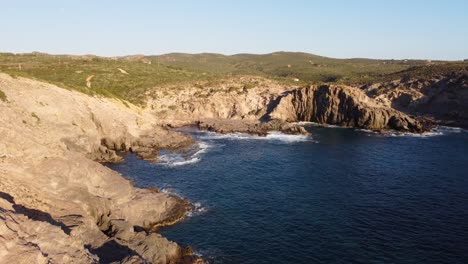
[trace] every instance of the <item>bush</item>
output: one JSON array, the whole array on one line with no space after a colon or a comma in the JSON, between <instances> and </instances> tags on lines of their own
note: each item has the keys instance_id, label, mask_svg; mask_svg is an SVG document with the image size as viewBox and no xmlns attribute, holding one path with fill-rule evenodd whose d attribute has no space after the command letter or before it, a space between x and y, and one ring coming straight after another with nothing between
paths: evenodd
<instances>
[{"instance_id":1,"label":"bush","mask_svg":"<svg viewBox=\"0 0 468 264\"><path fill-rule=\"evenodd\" d=\"M7 102L7 98L6 94L2 91L0 89L0 100L4 102Z\"/></svg>"}]
</instances>

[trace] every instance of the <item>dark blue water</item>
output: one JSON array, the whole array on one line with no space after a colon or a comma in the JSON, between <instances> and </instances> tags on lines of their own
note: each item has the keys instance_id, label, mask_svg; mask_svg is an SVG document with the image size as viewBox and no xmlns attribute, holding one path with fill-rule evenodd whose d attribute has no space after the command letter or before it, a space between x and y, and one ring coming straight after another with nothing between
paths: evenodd
<instances>
[{"instance_id":1,"label":"dark blue water","mask_svg":"<svg viewBox=\"0 0 468 264\"><path fill-rule=\"evenodd\" d=\"M384 137L350 129L312 127L311 130L317 142L273 139L247 139L243 137L225 137L195 132L195 138L209 145L201 145L206 149L186 158L192 163L174 167L168 165L181 165L179 157L164 156L167 165L154 165L128 154L124 163L110 165L114 169L132 179L141 187L153 185L173 191L201 205L200 211L181 223L161 231L163 235L183 245L189 245L214 263L434 263L468 263L468 131L446 131L443 135L428 137Z\"/></svg>"}]
</instances>

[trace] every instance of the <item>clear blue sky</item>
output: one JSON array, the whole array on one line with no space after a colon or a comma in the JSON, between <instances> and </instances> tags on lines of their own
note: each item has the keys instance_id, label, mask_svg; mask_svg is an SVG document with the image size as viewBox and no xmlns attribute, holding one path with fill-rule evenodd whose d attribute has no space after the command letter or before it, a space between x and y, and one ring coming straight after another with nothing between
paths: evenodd
<instances>
[{"instance_id":1,"label":"clear blue sky","mask_svg":"<svg viewBox=\"0 0 468 264\"><path fill-rule=\"evenodd\" d=\"M40 51L57 54L95 54L109 56L135 54L159 54L173 52L187 52L191 53L212 52L227 54L242 53L267 53L275 51L302 51L330 57L410 58L443 59L455 60L468 58L468 0L307 0L241 0L231 1L200 0L144 1L76 0L50 1L0 0L0 51L17 52Z\"/></svg>"}]
</instances>

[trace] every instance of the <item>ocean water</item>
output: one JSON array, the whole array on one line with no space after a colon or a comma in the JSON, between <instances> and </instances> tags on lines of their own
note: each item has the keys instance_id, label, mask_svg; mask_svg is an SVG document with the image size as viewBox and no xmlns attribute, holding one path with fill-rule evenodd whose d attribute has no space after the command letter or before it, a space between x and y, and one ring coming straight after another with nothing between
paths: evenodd
<instances>
[{"instance_id":1,"label":"ocean water","mask_svg":"<svg viewBox=\"0 0 468 264\"><path fill-rule=\"evenodd\" d=\"M183 245L190 245L210 263L407 263L468 263L468 131L444 128L423 136L390 134L384 137L367 131L309 125L307 129L313 133L313 137L283 135L275 132L264 138L239 134L221 135L213 133L188 130L200 144L185 154L163 153L159 164L152 164L138 159L132 154L125 155L126 162L108 165L134 181L138 187L156 186L191 200L198 208L190 217L177 225L160 230L164 236Z\"/></svg>"}]
</instances>

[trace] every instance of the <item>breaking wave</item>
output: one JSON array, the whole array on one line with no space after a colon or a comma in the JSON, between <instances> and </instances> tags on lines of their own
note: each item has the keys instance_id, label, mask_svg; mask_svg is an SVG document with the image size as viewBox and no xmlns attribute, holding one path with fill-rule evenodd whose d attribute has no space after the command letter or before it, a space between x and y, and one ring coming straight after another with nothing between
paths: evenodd
<instances>
[{"instance_id":1,"label":"breaking wave","mask_svg":"<svg viewBox=\"0 0 468 264\"><path fill-rule=\"evenodd\" d=\"M162 155L158 158L158 164L163 166L174 167L197 163L201 160L201 155L207 152L211 145L205 142L198 142L197 147L188 151L184 153L169 153Z\"/></svg>"},{"instance_id":2,"label":"breaking wave","mask_svg":"<svg viewBox=\"0 0 468 264\"><path fill-rule=\"evenodd\" d=\"M188 217L196 216L205 213L207 210L207 208L203 207L201 203L199 202L195 202L197 203L193 203L193 211L187 214Z\"/></svg>"},{"instance_id":3,"label":"breaking wave","mask_svg":"<svg viewBox=\"0 0 468 264\"><path fill-rule=\"evenodd\" d=\"M208 211L209 210L205 207L199 202L194 202L196 203L191 203L193 207L192 210L192 211L187 214L187 217L191 217L200 215ZM183 199L188 200L180 194L177 190L170 187L166 187L166 188L161 189L161 192L175 196L181 198L179 199Z\"/></svg>"},{"instance_id":4,"label":"breaking wave","mask_svg":"<svg viewBox=\"0 0 468 264\"><path fill-rule=\"evenodd\" d=\"M279 132L270 132L265 136L260 136L252 135L244 133L237 133L221 134L213 132L204 132L199 138L206 140L217 140L221 139L236 140L266 140L279 142L286 143L305 142L309 142L313 141L311 137L306 135L296 135L286 134Z\"/></svg>"},{"instance_id":5,"label":"breaking wave","mask_svg":"<svg viewBox=\"0 0 468 264\"><path fill-rule=\"evenodd\" d=\"M382 133L377 132L369 130L361 129L356 129L359 131L365 132L369 134L388 137L406 137L425 138L437 136L441 136L454 133L459 133L466 132L468 131L461 128L455 127L440 126L435 128L428 132L420 133L412 133L404 132L390 131Z\"/></svg>"},{"instance_id":6,"label":"breaking wave","mask_svg":"<svg viewBox=\"0 0 468 264\"><path fill-rule=\"evenodd\" d=\"M238 133L222 134L214 132L198 131L193 133L195 140L200 140L195 147L192 148L187 151L181 153L169 152L159 156L157 164L166 167L177 167L201 162L203 154L207 152L210 148L224 146L213 141L220 140L265 140L273 142L282 143L315 142L310 136L304 135L296 135L286 134L279 132L270 132L265 136L257 136L244 133Z\"/></svg>"},{"instance_id":7,"label":"breaking wave","mask_svg":"<svg viewBox=\"0 0 468 264\"><path fill-rule=\"evenodd\" d=\"M314 122L304 121L299 121L301 122L297 122L293 123L296 124L300 126L314 126L318 127L335 128L348 128L350 127L340 126L339 125L323 124Z\"/></svg>"}]
</instances>

